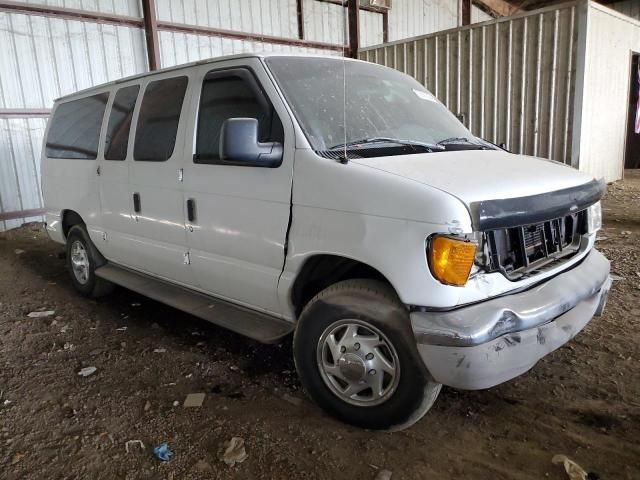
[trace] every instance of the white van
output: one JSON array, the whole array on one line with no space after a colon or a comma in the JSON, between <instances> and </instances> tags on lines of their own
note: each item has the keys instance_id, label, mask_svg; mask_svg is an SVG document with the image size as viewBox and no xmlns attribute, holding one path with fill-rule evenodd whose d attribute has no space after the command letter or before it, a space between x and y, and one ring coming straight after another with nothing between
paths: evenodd
<instances>
[{"instance_id":1,"label":"white van","mask_svg":"<svg viewBox=\"0 0 640 480\"><path fill-rule=\"evenodd\" d=\"M115 283L257 340L274 343L293 334L295 362L304 388L322 408L344 421L367 428L397 430L413 424L431 408L443 384L462 389L484 389L516 377L576 335L603 308L610 285L608 260L593 247L601 221L600 201L606 185L557 162L515 155L475 137L417 81L392 69L360 61L316 56L244 55L204 61L123 79L56 100L41 156L47 231L52 239L66 245L70 278L78 292L91 297L107 294Z\"/></svg>"}]
</instances>

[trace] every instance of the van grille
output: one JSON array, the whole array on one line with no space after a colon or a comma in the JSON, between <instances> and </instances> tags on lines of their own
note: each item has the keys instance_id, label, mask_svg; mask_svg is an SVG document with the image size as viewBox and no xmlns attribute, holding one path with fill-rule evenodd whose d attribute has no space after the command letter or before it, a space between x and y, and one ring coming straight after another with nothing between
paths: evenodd
<instances>
[{"instance_id":1,"label":"van grille","mask_svg":"<svg viewBox=\"0 0 640 480\"><path fill-rule=\"evenodd\" d=\"M586 233L587 226L586 217L586 210L536 224L486 231L485 236L487 248L489 272L499 271L512 280L535 274L565 261L579 251L582 235Z\"/></svg>"}]
</instances>

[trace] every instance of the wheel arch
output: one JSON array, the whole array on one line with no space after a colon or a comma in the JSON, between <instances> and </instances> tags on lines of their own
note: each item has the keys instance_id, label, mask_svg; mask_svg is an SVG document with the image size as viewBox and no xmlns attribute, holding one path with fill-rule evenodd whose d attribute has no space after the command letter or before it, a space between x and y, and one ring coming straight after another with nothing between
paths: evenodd
<instances>
[{"instance_id":1,"label":"wheel arch","mask_svg":"<svg viewBox=\"0 0 640 480\"><path fill-rule=\"evenodd\" d=\"M87 225L83 219L80 214L73 210L69 209L66 209L61 211L61 222L64 239L66 239L71 228L76 225Z\"/></svg>"},{"instance_id":2,"label":"wheel arch","mask_svg":"<svg viewBox=\"0 0 640 480\"><path fill-rule=\"evenodd\" d=\"M296 276L290 291L290 301L294 308L296 319L300 315L304 307L316 294L328 287L340 281L354 279L371 279L378 280L389 286L397 296L397 290L385 275L378 269L362 261L341 255L319 253L313 255L306 259Z\"/></svg>"}]
</instances>

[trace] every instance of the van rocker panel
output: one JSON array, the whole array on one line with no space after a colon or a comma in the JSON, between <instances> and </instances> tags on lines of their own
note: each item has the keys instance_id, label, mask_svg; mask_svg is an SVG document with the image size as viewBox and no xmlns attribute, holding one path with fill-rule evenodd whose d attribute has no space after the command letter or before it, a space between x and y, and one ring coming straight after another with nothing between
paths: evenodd
<instances>
[{"instance_id":1,"label":"van rocker panel","mask_svg":"<svg viewBox=\"0 0 640 480\"><path fill-rule=\"evenodd\" d=\"M276 343L293 331L294 325L290 322L246 309L216 298L193 291L114 264L110 263L95 270L97 276L183 311L222 327L263 343Z\"/></svg>"}]
</instances>

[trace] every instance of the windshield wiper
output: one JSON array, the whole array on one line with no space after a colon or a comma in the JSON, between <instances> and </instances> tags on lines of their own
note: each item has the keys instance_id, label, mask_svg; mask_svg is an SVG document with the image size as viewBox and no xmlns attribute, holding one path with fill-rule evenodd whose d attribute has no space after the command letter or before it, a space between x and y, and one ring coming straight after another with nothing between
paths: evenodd
<instances>
[{"instance_id":1,"label":"windshield wiper","mask_svg":"<svg viewBox=\"0 0 640 480\"><path fill-rule=\"evenodd\" d=\"M446 149L446 145L469 145L477 149L488 150L493 148L482 143L478 143L471 141L465 137L451 137L437 142L437 145L441 146Z\"/></svg>"},{"instance_id":2,"label":"windshield wiper","mask_svg":"<svg viewBox=\"0 0 640 480\"><path fill-rule=\"evenodd\" d=\"M330 151L338 150L362 145L382 143L391 143L403 146L412 146L424 148L430 151L434 151L435 150L440 151L444 150L444 146L436 144L410 140L405 140L386 137L376 137L372 138L368 138L349 142L345 144L340 144L329 148Z\"/></svg>"},{"instance_id":3,"label":"windshield wiper","mask_svg":"<svg viewBox=\"0 0 640 480\"><path fill-rule=\"evenodd\" d=\"M442 146L448 144L461 144L459 143L467 144L478 145L468 140L470 139L463 137L451 137L437 142L437 145L441 145Z\"/></svg>"}]
</instances>

